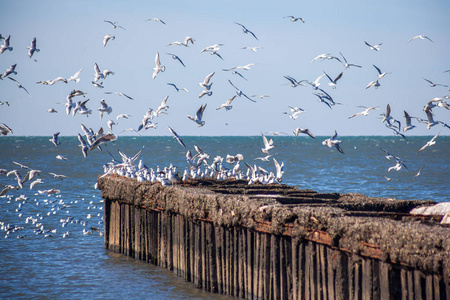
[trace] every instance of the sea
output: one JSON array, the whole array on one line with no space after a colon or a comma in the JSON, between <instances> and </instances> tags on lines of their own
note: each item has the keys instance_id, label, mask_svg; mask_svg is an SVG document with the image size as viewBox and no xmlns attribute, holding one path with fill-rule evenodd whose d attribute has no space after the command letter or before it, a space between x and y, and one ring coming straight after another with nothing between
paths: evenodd
<instances>
[{"instance_id":1,"label":"sea","mask_svg":"<svg viewBox=\"0 0 450 300\"><path fill-rule=\"evenodd\" d=\"M283 184L295 186L301 189L311 189L320 192L361 193L368 196L410 200L416 199L450 202L450 136L437 136L435 144L419 151L433 136L410 136L405 140L398 136L339 137L344 154L321 144L328 137L288 136L267 136L273 139L275 148L270 151L271 157L265 162L256 158L265 156L260 150L263 146L262 136L230 137L183 137L186 149L171 137L146 137L120 136L116 141L102 146L102 151L96 149L88 152L88 157L84 159L76 136L60 136L61 145L55 146L49 141L49 137L19 137L9 136L0 137L0 168L9 171L16 170L22 177L29 171L23 166L42 171L32 181L39 177L43 182L30 189L30 182L24 183L23 189L11 190L0 198L0 299L56 298L61 299L143 299L229 299L222 295L214 295L195 288L192 284L165 269L112 252L104 248L103 202L100 191L95 188L96 178L104 172L103 165L115 159L120 160L119 150L130 157L143 149L139 158L149 167L160 168L174 164L181 173L187 167L186 156L187 149L194 153L194 144L210 155L210 160L217 156L242 154L246 163L259 166L269 171L275 171L273 159L284 164ZM14 174L0 173L0 190L6 185L18 185ZM387 171L396 164L395 158L387 159L383 149L401 161L402 169ZM42 191L54 189L59 193L48 195ZM63 159L57 159L56 155L61 155ZM246 166L241 164L242 169L246 171Z\"/></svg>"}]
</instances>

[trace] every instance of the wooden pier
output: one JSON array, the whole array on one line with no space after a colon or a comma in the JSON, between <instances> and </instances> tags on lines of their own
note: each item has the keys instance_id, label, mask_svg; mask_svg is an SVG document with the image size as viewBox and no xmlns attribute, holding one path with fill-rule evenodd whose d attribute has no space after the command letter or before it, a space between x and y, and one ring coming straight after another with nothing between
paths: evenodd
<instances>
[{"instance_id":1,"label":"wooden pier","mask_svg":"<svg viewBox=\"0 0 450 300\"><path fill-rule=\"evenodd\" d=\"M105 247L113 251L166 268L204 290L249 299L450 299L450 227L439 224L441 216L408 215L413 207L434 204L430 201L410 201L382 198L372 198L357 194L317 193L310 190L302 190L284 185L248 185L243 181L220 182L200 180L165 188L159 184L145 183L113 175L100 178L99 183L105 206Z\"/></svg>"}]
</instances>

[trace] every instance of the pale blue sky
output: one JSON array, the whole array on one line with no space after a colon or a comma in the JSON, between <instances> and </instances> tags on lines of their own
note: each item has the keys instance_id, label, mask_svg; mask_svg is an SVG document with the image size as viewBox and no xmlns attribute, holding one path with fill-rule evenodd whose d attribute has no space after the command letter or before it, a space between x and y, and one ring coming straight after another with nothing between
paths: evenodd
<instances>
[{"instance_id":1,"label":"pale blue sky","mask_svg":"<svg viewBox=\"0 0 450 300\"><path fill-rule=\"evenodd\" d=\"M169 96L167 114L154 119L159 128L141 132L142 136L171 135L166 126L171 126L181 135L258 135L262 132L284 132L291 135L294 128L309 128L314 134L329 136L337 130L340 135L391 135L392 131L386 128L379 117L389 103L392 109L392 115L404 124L403 109L413 116L425 119L424 105L433 98L450 94L448 87L430 87L422 78L450 86L450 73L444 71L450 69L450 23L448 16L450 5L448 1L295 1L86 1L1 1L0 32L3 36L11 35L11 45L15 48L0 55L0 72L4 72L11 64L17 63L15 78L30 92L31 98L10 80L0 81L0 101L9 101L12 106L0 105L0 121L11 127L16 135L40 135L49 136L58 131L63 135L75 135L81 131L80 123L97 131L101 127L107 129L106 122L125 112L133 116L128 120L120 119L113 132L120 135L136 134L122 130L137 127L148 108L156 109L165 96ZM310 62L318 54L327 53L339 57L343 53L349 62L364 66L345 71L335 90L331 89L326 78L322 78L321 85L339 104L331 109L317 101L310 86L291 88L283 75L313 81L325 71L335 78L343 69L343 65L334 60ZM83 90L90 100L87 105L94 113L88 117L81 115L67 116L64 111L65 98L72 89ZM248 95L265 94L271 96L253 103L242 97L236 97L231 111L215 110L236 92L228 79ZM111 69L116 74L103 81L103 90L92 86L94 62L102 69ZM418 127L405 135L448 135L450 130L437 125L428 131L424 125L413 121ZM59 76L68 78L83 67L80 83L57 83L52 86L39 85L36 81L53 79ZM198 84L210 72L216 72L212 79L213 96L197 98L202 89ZM194 115L201 104L207 104L204 116L205 126L200 128L185 116ZM251 70L241 72L249 81L221 70L250 63L255 63ZM380 80L380 89L365 89L366 85L378 76L373 64L390 73ZM155 53L160 53L162 63L167 69L152 81ZM216 43L224 44L219 51L224 60L199 50ZM297 106L307 111L293 121L285 113L289 106ZM103 97L114 110L100 119L97 109ZM442 108L434 108L435 119L450 123L450 112ZM183 40L187 36L193 37L196 43L188 47L167 46L170 42ZM368 116L347 117L362 110L358 105L379 107L381 111L371 111ZM37 46L41 51L28 59L27 49L33 37L37 37ZM133 97L134 101L115 95L105 95L104 91L121 91ZM243 33L235 22L242 23L260 39ZM175 53L185 62L186 69L165 53ZM383 43L379 52L368 49L364 41L374 44ZM117 38L103 48L102 41L107 33ZM290 15L304 18L306 23L292 22L284 17ZM103 20L116 21L127 30L115 29ZM426 35L434 41L422 40L407 41L415 35ZM187 88L189 93L175 91L168 82ZM246 46L263 47L256 52L240 49ZM166 24L144 21L154 17L162 19ZM46 112L51 107L57 110L57 115Z\"/></svg>"}]
</instances>

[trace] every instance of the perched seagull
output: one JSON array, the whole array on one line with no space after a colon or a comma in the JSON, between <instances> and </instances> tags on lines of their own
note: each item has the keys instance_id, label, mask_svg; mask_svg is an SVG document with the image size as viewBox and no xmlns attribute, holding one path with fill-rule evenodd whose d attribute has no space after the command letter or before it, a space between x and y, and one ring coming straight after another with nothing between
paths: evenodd
<instances>
[{"instance_id":1,"label":"perched seagull","mask_svg":"<svg viewBox=\"0 0 450 300\"><path fill-rule=\"evenodd\" d=\"M245 46L247 47L244 47L241 49L250 50L253 52L255 52L259 49L262 49L262 47L253 47Z\"/></svg>"},{"instance_id":2,"label":"perched seagull","mask_svg":"<svg viewBox=\"0 0 450 300\"><path fill-rule=\"evenodd\" d=\"M344 68L347 69L353 66L354 67L362 68L361 67L360 65L353 64L349 64L346 59L341 52L339 52L343 59L345 63L342 64L344 64Z\"/></svg>"},{"instance_id":3,"label":"perched seagull","mask_svg":"<svg viewBox=\"0 0 450 300\"><path fill-rule=\"evenodd\" d=\"M411 130L417 126L413 125L412 126L411 120L411 116L405 111L404 110L404 115L406 122L406 126L403 127L403 132L405 132L409 130Z\"/></svg>"},{"instance_id":4,"label":"perched seagull","mask_svg":"<svg viewBox=\"0 0 450 300\"><path fill-rule=\"evenodd\" d=\"M117 123L116 123L112 120L108 120L107 123L108 128L111 130L114 130L112 129L113 125L117 125Z\"/></svg>"},{"instance_id":5,"label":"perched seagull","mask_svg":"<svg viewBox=\"0 0 450 300\"><path fill-rule=\"evenodd\" d=\"M145 20L148 21L152 21L159 22L165 25L166 25L166 23L160 19L158 18L152 18Z\"/></svg>"},{"instance_id":6,"label":"perched seagull","mask_svg":"<svg viewBox=\"0 0 450 300\"><path fill-rule=\"evenodd\" d=\"M57 111L53 108L49 108L47 111L47 112L52 113L57 113Z\"/></svg>"},{"instance_id":7,"label":"perched seagull","mask_svg":"<svg viewBox=\"0 0 450 300\"><path fill-rule=\"evenodd\" d=\"M203 82L199 83L199 85L203 88L208 91L209 90L211 89L212 82L210 85L209 82L210 80L215 73L216 72L211 72L213 73L208 74L205 78Z\"/></svg>"},{"instance_id":8,"label":"perched seagull","mask_svg":"<svg viewBox=\"0 0 450 300\"><path fill-rule=\"evenodd\" d=\"M19 89L22 89L27 92L28 96L29 94L29 93L26 88L21 85L20 82L19 82L15 79L10 77L6 77L9 79L15 82L16 82L17 85Z\"/></svg>"},{"instance_id":9,"label":"perched seagull","mask_svg":"<svg viewBox=\"0 0 450 300\"><path fill-rule=\"evenodd\" d=\"M233 100L234 100L237 95L235 95L230 98L223 104L216 108L216 110L218 110L222 108L225 108L227 111L232 109L232 108L231 104Z\"/></svg>"},{"instance_id":10,"label":"perched seagull","mask_svg":"<svg viewBox=\"0 0 450 300\"><path fill-rule=\"evenodd\" d=\"M83 70L83 68L78 71L68 79L67 78L67 82L74 81L77 83L81 80L78 78L80 74Z\"/></svg>"},{"instance_id":11,"label":"perched seagull","mask_svg":"<svg viewBox=\"0 0 450 300\"><path fill-rule=\"evenodd\" d=\"M372 81L366 86L366 90L367 89L373 86L374 87L377 89L380 85L378 81L378 79L374 81Z\"/></svg>"},{"instance_id":12,"label":"perched seagull","mask_svg":"<svg viewBox=\"0 0 450 300\"><path fill-rule=\"evenodd\" d=\"M33 38L31 42L31 45L27 47L28 51L28 56L31 58L33 56L34 52L38 52L41 50L36 48L36 38Z\"/></svg>"},{"instance_id":13,"label":"perched seagull","mask_svg":"<svg viewBox=\"0 0 450 300\"><path fill-rule=\"evenodd\" d=\"M275 147L273 140L271 138L267 139L265 135L262 133L261 132L262 136L264 145L264 148L261 148L261 152L266 154L269 155L270 155L269 151Z\"/></svg>"},{"instance_id":14,"label":"perched seagull","mask_svg":"<svg viewBox=\"0 0 450 300\"><path fill-rule=\"evenodd\" d=\"M245 94L230 81L232 80L228 80L229 83L236 89L236 93L239 97L243 96L249 100L253 102L257 102L256 101L250 98Z\"/></svg>"},{"instance_id":15,"label":"perched seagull","mask_svg":"<svg viewBox=\"0 0 450 300\"><path fill-rule=\"evenodd\" d=\"M306 134L312 138L316 138L315 137L309 129L296 128L293 132L295 136L298 136L300 132L301 133Z\"/></svg>"},{"instance_id":16,"label":"perched seagull","mask_svg":"<svg viewBox=\"0 0 450 300\"><path fill-rule=\"evenodd\" d=\"M303 22L301 23L305 23L304 19L300 17L288 16L284 17L285 18L289 18L291 22L295 22L299 20Z\"/></svg>"},{"instance_id":17,"label":"perched seagull","mask_svg":"<svg viewBox=\"0 0 450 300\"><path fill-rule=\"evenodd\" d=\"M186 147L181 137L169 126L168 127L169 130L172 134L174 139L176 139L180 145L182 145L185 149Z\"/></svg>"},{"instance_id":18,"label":"perched seagull","mask_svg":"<svg viewBox=\"0 0 450 300\"><path fill-rule=\"evenodd\" d=\"M92 81L96 82L100 79L107 79L105 78L109 75L114 75L115 73L111 71L106 69L107 70L100 71L99 67L97 63L94 63L94 69L95 73L94 76L94 80Z\"/></svg>"},{"instance_id":19,"label":"perched seagull","mask_svg":"<svg viewBox=\"0 0 450 300\"><path fill-rule=\"evenodd\" d=\"M119 96L123 96L131 100L135 100L133 98L124 93L120 92L103 92L106 94L117 94Z\"/></svg>"},{"instance_id":20,"label":"perched seagull","mask_svg":"<svg viewBox=\"0 0 450 300\"><path fill-rule=\"evenodd\" d=\"M373 65L377 71L378 73L378 80L383 78L385 75L390 74L390 71L389 73L387 72L381 72L381 71L377 66Z\"/></svg>"},{"instance_id":21,"label":"perched seagull","mask_svg":"<svg viewBox=\"0 0 450 300\"><path fill-rule=\"evenodd\" d=\"M104 35L103 41L103 45L105 48L109 40L114 40L115 38L115 36L112 36L108 34L105 36Z\"/></svg>"},{"instance_id":22,"label":"perched seagull","mask_svg":"<svg viewBox=\"0 0 450 300\"><path fill-rule=\"evenodd\" d=\"M250 33L254 38L258 40L258 39L254 33L246 28L245 26L239 23L236 22L234 23L242 27L243 33L247 34Z\"/></svg>"},{"instance_id":23,"label":"perched seagull","mask_svg":"<svg viewBox=\"0 0 450 300\"><path fill-rule=\"evenodd\" d=\"M291 82L290 86L294 88L298 86L304 86L306 85L302 83L305 82L307 82L307 80L302 80L298 81L292 77L287 75L286 76L282 76L286 79L290 82Z\"/></svg>"},{"instance_id":24,"label":"perched seagull","mask_svg":"<svg viewBox=\"0 0 450 300\"><path fill-rule=\"evenodd\" d=\"M165 67L164 65L161 65L160 60L159 52L157 52L155 58L155 63L156 65L154 69L153 67L154 72L152 76L152 79L156 79L155 78L159 72L164 72L166 68Z\"/></svg>"},{"instance_id":25,"label":"perched seagull","mask_svg":"<svg viewBox=\"0 0 450 300\"><path fill-rule=\"evenodd\" d=\"M78 139L80 143L79 147L80 145L82 152L82 153L85 158L87 158L87 153L89 149L89 147L85 140L84 139L81 135L81 134L78 133Z\"/></svg>"},{"instance_id":26,"label":"perched seagull","mask_svg":"<svg viewBox=\"0 0 450 300\"><path fill-rule=\"evenodd\" d=\"M197 110L195 118L189 115L187 117L191 120L197 123L198 125L198 127L200 127L204 126L205 122L205 121L202 120L203 114L204 111L207 105L206 103L203 107L203 105L199 106L201 107Z\"/></svg>"},{"instance_id":27,"label":"perched seagull","mask_svg":"<svg viewBox=\"0 0 450 300\"><path fill-rule=\"evenodd\" d=\"M361 112L356 113L350 116L349 119L359 115L367 116L370 110L374 110L374 109L378 110L378 107L373 107L357 106L360 107L365 108L365 110Z\"/></svg>"},{"instance_id":28,"label":"perched seagull","mask_svg":"<svg viewBox=\"0 0 450 300\"><path fill-rule=\"evenodd\" d=\"M116 29L118 27L124 30L125 30L125 28L119 25L116 24L119 22L114 22L107 20L106 20L103 22L110 23L113 27L113 29Z\"/></svg>"},{"instance_id":29,"label":"perched seagull","mask_svg":"<svg viewBox=\"0 0 450 300\"><path fill-rule=\"evenodd\" d=\"M7 135L9 133L13 134L13 132L11 128L5 124L3 123L1 123L0 126L0 134L5 135Z\"/></svg>"},{"instance_id":30,"label":"perched seagull","mask_svg":"<svg viewBox=\"0 0 450 300\"><path fill-rule=\"evenodd\" d=\"M335 147L340 153L345 154L340 146L341 141L336 139L338 134L337 135L337 131L335 129L335 134L330 138L323 141L322 143L324 146L328 146L330 148Z\"/></svg>"},{"instance_id":31,"label":"perched seagull","mask_svg":"<svg viewBox=\"0 0 450 300\"><path fill-rule=\"evenodd\" d=\"M177 55L169 53L167 53L165 54L171 55L174 60L178 60L184 67L186 67L182 61Z\"/></svg>"},{"instance_id":32,"label":"perched seagull","mask_svg":"<svg viewBox=\"0 0 450 300\"><path fill-rule=\"evenodd\" d=\"M58 136L60 133L61 132L56 132L58 133L53 134L52 138L48 140L50 141L56 146L60 145L61 144L59 140L58 141Z\"/></svg>"},{"instance_id":33,"label":"perched seagull","mask_svg":"<svg viewBox=\"0 0 450 300\"><path fill-rule=\"evenodd\" d=\"M426 39L430 41L431 42L433 42L430 38L424 35L419 35L415 36L409 39L408 42L408 43L413 40L419 38L417 39L422 39L422 40Z\"/></svg>"},{"instance_id":34,"label":"perched seagull","mask_svg":"<svg viewBox=\"0 0 450 300\"><path fill-rule=\"evenodd\" d=\"M10 46L10 34L8 37L4 39L4 44L0 46L0 54L2 54L7 50L12 51L13 49L14 48Z\"/></svg>"},{"instance_id":35,"label":"perched seagull","mask_svg":"<svg viewBox=\"0 0 450 300\"><path fill-rule=\"evenodd\" d=\"M343 73L342 71L334 80L324 71L324 73L330 81L329 86L330 86L334 89L336 88L336 84L338 80L342 77Z\"/></svg>"},{"instance_id":36,"label":"perched seagull","mask_svg":"<svg viewBox=\"0 0 450 300\"><path fill-rule=\"evenodd\" d=\"M6 70L5 71L1 76L0 74L0 79L1 79L5 78L11 74L17 75L17 71L16 73L15 69L17 65L18 64L14 64L12 65Z\"/></svg>"},{"instance_id":37,"label":"perched seagull","mask_svg":"<svg viewBox=\"0 0 450 300\"><path fill-rule=\"evenodd\" d=\"M423 78L423 79L429 83L430 87L434 87L438 86L449 87L446 85L433 83L433 82L427 79Z\"/></svg>"},{"instance_id":38,"label":"perched seagull","mask_svg":"<svg viewBox=\"0 0 450 300\"><path fill-rule=\"evenodd\" d=\"M422 151L426 148L430 146L433 146L435 143L436 145L436 143L435 139L437 138L440 133L440 132L438 133L429 141L422 147L418 150L418 152Z\"/></svg>"},{"instance_id":39,"label":"perched seagull","mask_svg":"<svg viewBox=\"0 0 450 300\"><path fill-rule=\"evenodd\" d=\"M375 51L379 51L380 49L380 45L381 47L382 43L377 44L373 46L368 43L365 41L365 44L371 49Z\"/></svg>"},{"instance_id":40,"label":"perched seagull","mask_svg":"<svg viewBox=\"0 0 450 300\"><path fill-rule=\"evenodd\" d=\"M174 87L177 93L178 92L181 90L184 90L186 92L190 92L185 88L178 88L175 84L171 83L167 83L167 85L170 85Z\"/></svg>"}]
</instances>

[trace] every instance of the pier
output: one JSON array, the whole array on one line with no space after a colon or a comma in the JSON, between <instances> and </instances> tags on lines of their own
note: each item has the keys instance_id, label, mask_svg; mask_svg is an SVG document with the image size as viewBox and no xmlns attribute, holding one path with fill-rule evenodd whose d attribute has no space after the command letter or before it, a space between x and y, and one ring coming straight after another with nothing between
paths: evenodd
<instances>
[{"instance_id":1,"label":"pier","mask_svg":"<svg viewBox=\"0 0 450 300\"><path fill-rule=\"evenodd\" d=\"M249 299L450 299L450 226L440 224L443 215L413 215L408 212L415 207L436 204L432 201L373 198L357 194L319 193L279 184L267 185L247 185L246 181L193 180L173 186L165 187L157 183L142 182L112 174L98 180L105 207L105 247L113 251L166 268L200 288L210 292Z\"/></svg>"}]
</instances>

